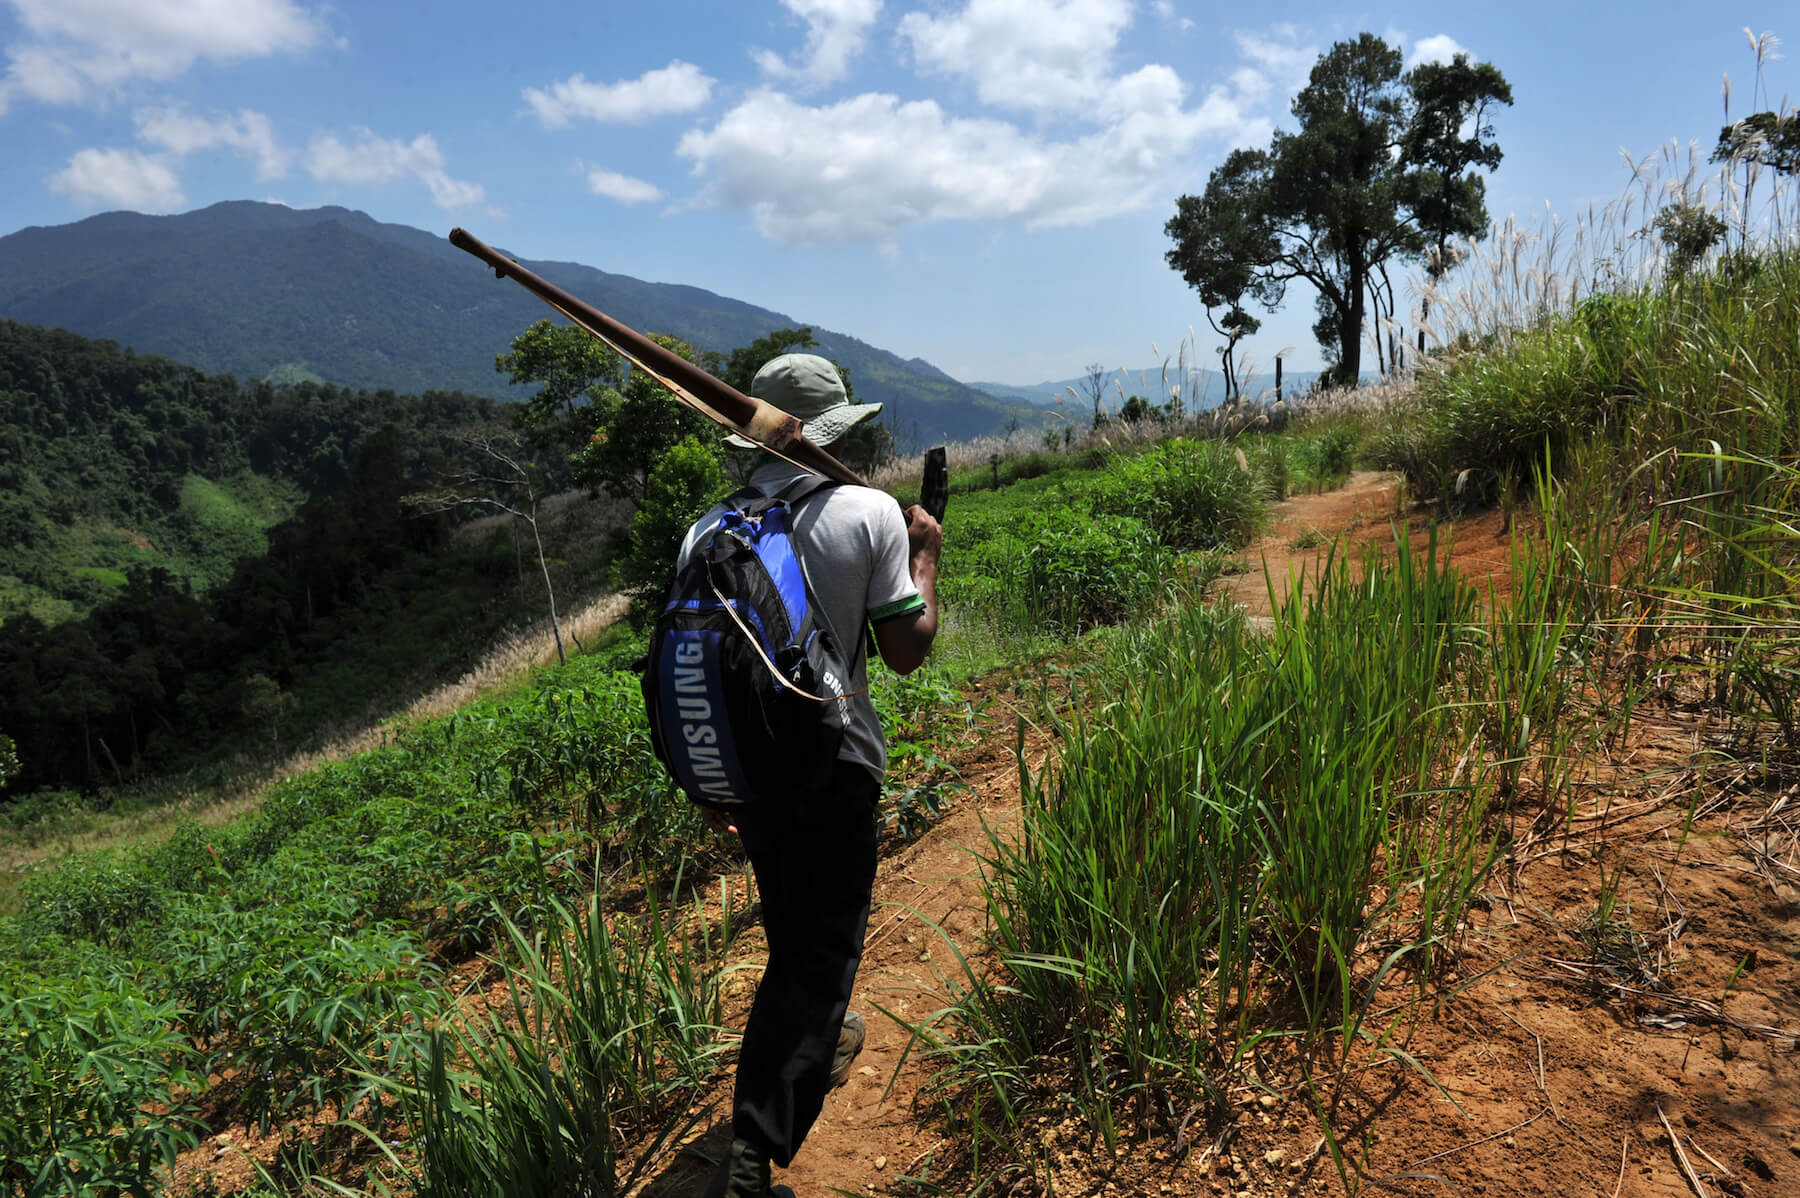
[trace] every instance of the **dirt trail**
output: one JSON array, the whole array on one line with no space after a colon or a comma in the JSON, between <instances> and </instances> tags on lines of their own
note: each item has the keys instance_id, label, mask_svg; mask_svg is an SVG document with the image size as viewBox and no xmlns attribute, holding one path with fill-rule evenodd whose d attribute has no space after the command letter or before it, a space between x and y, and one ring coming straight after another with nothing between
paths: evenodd
<instances>
[{"instance_id":1,"label":"dirt trail","mask_svg":"<svg viewBox=\"0 0 1800 1198\"><path fill-rule=\"evenodd\" d=\"M1800 1194L1800 1081L1794 1029L1800 1029L1800 927L1792 808L1800 808L1800 787L1704 764L1710 731L1703 713L1674 702L1642 716L1610 762L1597 762L1570 833L1549 816L1536 833L1531 810L1518 813L1509 857L1493 876L1458 970L1463 986L1398 1035L1437 1084L1389 1059L1354 1070L1340 1096L1336 1123L1353 1144L1366 1145L1369 1175L1393 1193L1623 1198L1723 1193L1737 1196ZM1016 827L1015 717L1002 686L991 689L981 726L955 761L972 790L932 832L881 861L865 960L853 1003L868 1015L869 1040L848 1085L833 1094L793 1168L777 1175L803 1198L834 1194L911 1194L894 1179L917 1171L940 1144L931 1108L913 1109L926 1070L915 1057L894 1077L908 1035L875 1007L915 1020L938 1009L954 957L924 920L938 924L966 954L975 952L985 918L977 870L989 827ZM1057 1195L1289 1195L1342 1192L1312 1116L1287 1077L1274 1067L1261 1079L1280 1096L1247 1094L1222 1151L1198 1135L1179 1148L1165 1132L1126 1144L1110 1163L1076 1141L1059 1153ZM1226 580L1223 593L1257 612L1326 551L1310 537L1392 545L1393 485L1384 475L1357 474L1343 490L1277 504L1273 529L1245 555L1251 571ZM1606 979L1568 963L1585 959L1577 932L1595 911L1603 875L1617 881L1616 915L1634 926L1650 976ZM1498 512L1447 529L1455 564L1504 593L1509 553ZM699 1194L709 1169L692 1154L681 1153L641 1193L653 1198ZM714 1155L728 1135L729 1076L715 1088L712 1124L696 1147ZM734 1008L746 1001L755 974L742 970ZM1028 737L1027 755L1041 760L1046 742ZM739 951L754 954L761 938L750 934Z\"/></svg>"},{"instance_id":2,"label":"dirt trail","mask_svg":"<svg viewBox=\"0 0 1800 1198\"><path fill-rule=\"evenodd\" d=\"M1332 552L1355 559L1366 545L1383 550L1393 547L1396 526L1403 521L1416 548L1425 546L1432 528L1429 519L1417 513L1402 513L1397 506L1397 485L1394 475L1358 470L1342 488L1322 494L1296 496L1270 506L1270 529L1240 555L1250 570L1220 580L1219 595L1243 606L1254 616L1270 615L1270 596L1285 597L1298 574L1314 578ZM1503 517L1497 510L1439 528L1440 538L1453 564L1468 578L1484 587L1490 582L1504 595L1511 554L1503 529Z\"/></svg>"}]
</instances>

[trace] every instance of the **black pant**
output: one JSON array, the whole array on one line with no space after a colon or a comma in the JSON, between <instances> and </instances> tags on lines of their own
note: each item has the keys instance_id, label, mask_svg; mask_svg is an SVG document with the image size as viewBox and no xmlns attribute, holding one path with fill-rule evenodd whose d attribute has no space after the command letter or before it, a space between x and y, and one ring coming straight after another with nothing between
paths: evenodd
<instances>
[{"instance_id":1,"label":"black pant","mask_svg":"<svg viewBox=\"0 0 1800 1198\"><path fill-rule=\"evenodd\" d=\"M757 880L769 956L743 1035L734 1093L733 1135L763 1148L774 1163L787 1167L822 1109L833 1056L863 950L876 862L876 807L881 787L865 767L841 761L835 766L829 791L733 813Z\"/></svg>"}]
</instances>

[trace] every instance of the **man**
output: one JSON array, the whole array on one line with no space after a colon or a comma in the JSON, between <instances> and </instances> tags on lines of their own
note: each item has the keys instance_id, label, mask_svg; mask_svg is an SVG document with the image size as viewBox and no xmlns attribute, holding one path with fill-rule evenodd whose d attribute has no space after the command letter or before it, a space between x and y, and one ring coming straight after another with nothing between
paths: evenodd
<instances>
[{"instance_id":1,"label":"man","mask_svg":"<svg viewBox=\"0 0 1800 1198\"><path fill-rule=\"evenodd\" d=\"M870 626L883 661L901 675L921 665L937 632L936 576L942 529L917 505L902 513L890 496L870 488L838 485L803 498L790 517L791 538L819 605L853 666L844 690L851 696L851 721L826 791L785 795L732 814L706 811L715 830L740 834L757 879L769 956L742 1038L733 1103L733 1139L706 1193L707 1198L793 1197L788 1186L770 1186L770 1165L788 1166L821 1109L827 1089L843 1083L863 1038L862 1019L847 1008L863 948L876 863L876 811L886 759L882 730L867 688L864 627ZM802 420L807 439L836 454L850 428L880 412L881 404L850 404L835 365L814 354L786 354L764 364L751 385L752 394ZM772 456L753 471L749 485L770 496L806 471ZM717 524L725 509L718 505L694 524L683 541L679 566ZM733 446L753 449L752 443L732 436Z\"/></svg>"}]
</instances>

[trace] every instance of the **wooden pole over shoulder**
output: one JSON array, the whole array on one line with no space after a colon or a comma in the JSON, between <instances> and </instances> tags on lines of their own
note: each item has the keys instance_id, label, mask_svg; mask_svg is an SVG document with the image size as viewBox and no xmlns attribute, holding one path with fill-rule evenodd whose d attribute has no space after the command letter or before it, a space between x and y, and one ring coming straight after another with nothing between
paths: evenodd
<instances>
[{"instance_id":1,"label":"wooden pole over shoulder","mask_svg":"<svg viewBox=\"0 0 1800 1198\"><path fill-rule=\"evenodd\" d=\"M459 227L449 233L450 243L489 264L500 278L512 278L584 330L604 342L671 391L678 400L725 427L784 458L845 484L867 485L862 478L803 435L801 421L770 404L744 394L702 369L532 272Z\"/></svg>"}]
</instances>

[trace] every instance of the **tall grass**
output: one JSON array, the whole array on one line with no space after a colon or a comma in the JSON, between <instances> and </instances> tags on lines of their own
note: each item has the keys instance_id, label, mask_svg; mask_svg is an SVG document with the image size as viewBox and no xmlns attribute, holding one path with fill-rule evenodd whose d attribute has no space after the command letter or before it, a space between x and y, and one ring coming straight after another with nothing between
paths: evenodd
<instances>
[{"instance_id":1,"label":"tall grass","mask_svg":"<svg viewBox=\"0 0 1800 1198\"><path fill-rule=\"evenodd\" d=\"M1458 678L1480 653L1476 592L1446 567L1434 539L1416 553L1403 534L1390 555L1332 561L1317 584L1278 597L1272 635L1255 636L1240 617L1195 603L1111 639L1103 665L1067 716L1050 715L1062 746L1041 772L1021 764L1024 824L1016 838L992 833L985 868L997 978L966 973L941 1020L915 1029L942 1067L935 1083L958 1129L992 1157L1018 1164L1022 1131L1048 1092L1066 1091L1109 1148L1128 1119L1153 1119L1202 1099L1216 1110L1267 1037L1292 1038L1346 1069L1357 1051L1398 1052L1384 1027L1371 1026L1369 1000L1384 979L1402 969L1423 986L1455 942L1456 929L1498 854L1487 815L1496 784L1491 771L1458 760L1483 720L1482 706L1455 694ZM1380 964L1365 959L1372 944L1385 948Z\"/></svg>"},{"instance_id":2,"label":"tall grass","mask_svg":"<svg viewBox=\"0 0 1800 1198\"><path fill-rule=\"evenodd\" d=\"M533 933L502 915L506 943L504 999L495 1005L467 1005L460 1016L432 1032L399 1081L378 1061L366 1075L400 1105L415 1155L409 1164L390 1151L387 1156L410 1193L433 1197L510 1198L521 1194L611 1197L634 1186L670 1140L701 1117L686 1112L688 1100L721 1064L719 955L723 942L699 915L666 910L650 898L640 919L606 913L595 895L575 909L555 901L552 920Z\"/></svg>"},{"instance_id":3,"label":"tall grass","mask_svg":"<svg viewBox=\"0 0 1800 1198\"><path fill-rule=\"evenodd\" d=\"M1789 512L1800 437L1800 251L1777 247L1760 255L1733 257L1718 269L1623 293L1595 295L1421 378L1413 406L1395 414L1374 442L1379 460L1406 471L1415 492L1450 505L1500 497L1528 500L1545 536L1530 573L1539 612L1521 614L1522 625L1570 632L1569 646L1591 658L1592 679L1622 711L1636 707L1646 678L1674 679L1746 727L1791 711L1796 547Z\"/></svg>"}]
</instances>

